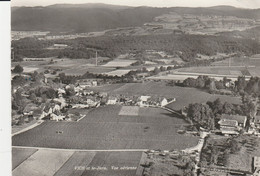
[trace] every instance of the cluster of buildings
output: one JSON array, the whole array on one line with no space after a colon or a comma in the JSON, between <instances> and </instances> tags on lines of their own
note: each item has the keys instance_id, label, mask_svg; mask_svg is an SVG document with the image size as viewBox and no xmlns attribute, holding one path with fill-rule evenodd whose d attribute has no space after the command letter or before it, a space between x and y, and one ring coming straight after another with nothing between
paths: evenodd
<instances>
[{"instance_id":1,"label":"cluster of buildings","mask_svg":"<svg viewBox=\"0 0 260 176\"><path fill-rule=\"evenodd\" d=\"M163 107L172 102L176 101L176 99L175 98L167 99L163 97L154 97L145 95L139 96L129 96L120 95L116 96L110 96L108 99L107 103L108 105L115 104L122 104L130 106L150 107Z\"/></svg>"},{"instance_id":2,"label":"cluster of buildings","mask_svg":"<svg viewBox=\"0 0 260 176\"><path fill-rule=\"evenodd\" d=\"M220 121L218 123L220 127L220 132L225 135L235 135L239 134L240 131L246 127L246 125L247 117L245 116L238 115L234 115L222 114Z\"/></svg>"}]
</instances>

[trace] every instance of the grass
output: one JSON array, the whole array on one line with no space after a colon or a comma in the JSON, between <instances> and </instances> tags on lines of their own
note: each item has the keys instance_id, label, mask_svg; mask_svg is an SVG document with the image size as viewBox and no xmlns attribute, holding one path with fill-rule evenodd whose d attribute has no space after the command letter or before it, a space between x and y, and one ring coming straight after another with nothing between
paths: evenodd
<instances>
[{"instance_id":1,"label":"grass","mask_svg":"<svg viewBox=\"0 0 260 176\"><path fill-rule=\"evenodd\" d=\"M107 175L130 176L135 175L137 169L141 158L142 152L129 152L109 151L97 152L77 151L73 152L67 151L39 149L38 151L34 153L28 158L28 157L17 165L18 167L13 170L13 176L17 175L22 176L27 174L32 175L51 175L58 176L71 175L75 176L90 175ZM14 148L16 161L19 157L17 156L24 156L29 153L31 153L32 149L22 149ZM105 167L108 169L106 171L94 170L94 167ZM120 170L120 168L125 166L132 167L132 169ZM112 169L112 166L119 167L119 169L117 170ZM13 158L13 164L16 164L14 160Z\"/></svg>"},{"instance_id":2,"label":"grass","mask_svg":"<svg viewBox=\"0 0 260 176\"><path fill-rule=\"evenodd\" d=\"M39 150L28 158L28 159L15 168L12 173L13 176L24 176L28 175L32 176L41 175L54 175L59 168L69 159L73 153L74 152L66 151L59 151L43 150Z\"/></svg>"},{"instance_id":3,"label":"grass","mask_svg":"<svg viewBox=\"0 0 260 176\"><path fill-rule=\"evenodd\" d=\"M106 175L127 176L131 176L135 175L136 171L136 169L126 170L115 170L111 169L112 166L119 167L125 167L123 166L133 167L137 168L141 157L141 152L98 152L95 156L92 161L88 166L89 167L98 167L98 166L102 167L106 167L108 169L105 171L100 171L88 170L83 173L82 176L97 175Z\"/></svg>"},{"instance_id":4,"label":"grass","mask_svg":"<svg viewBox=\"0 0 260 176\"><path fill-rule=\"evenodd\" d=\"M232 97L224 95L216 95L210 94L194 88L179 87L177 86L173 87L169 86L166 86L164 82L157 82L149 81L151 82L139 83L130 83L119 86L110 92L110 94L120 94L132 96L135 95L147 95L164 97L169 98L176 98L176 102L174 102L168 105L168 107L177 110L189 105L191 103L205 103L208 101L213 101L218 98L219 98L223 101L225 101L236 104L242 103L240 99L236 97Z\"/></svg>"},{"instance_id":5,"label":"grass","mask_svg":"<svg viewBox=\"0 0 260 176\"><path fill-rule=\"evenodd\" d=\"M115 70L113 71L107 72L106 74L110 76L122 76L130 72L132 70Z\"/></svg>"},{"instance_id":6,"label":"grass","mask_svg":"<svg viewBox=\"0 0 260 176\"><path fill-rule=\"evenodd\" d=\"M126 67L131 65L131 64L136 62L136 60L131 60L123 59L125 60L120 59L116 59L114 60L109 62L102 66L107 67Z\"/></svg>"},{"instance_id":7,"label":"grass","mask_svg":"<svg viewBox=\"0 0 260 176\"><path fill-rule=\"evenodd\" d=\"M122 106L121 111L120 109L119 115L132 116L138 116L139 107L135 106Z\"/></svg>"},{"instance_id":8,"label":"grass","mask_svg":"<svg viewBox=\"0 0 260 176\"><path fill-rule=\"evenodd\" d=\"M243 70L247 70L243 67L189 67L187 68L182 68L177 70L180 72L184 72L192 74L193 73L209 74L224 75L241 76L243 75L242 72Z\"/></svg>"},{"instance_id":9,"label":"grass","mask_svg":"<svg viewBox=\"0 0 260 176\"><path fill-rule=\"evenodd\" d=\"M86 167L87 166L91 163L96 154L96 152L75 152L65 163L55 174L54 176L63 176L67 175L80 176L83 174L84 170L76 169L75 168L75 167L82 166Z\"/></svg>"},{"instance_id":10,"label":"grass","mask_svg":"<svg viewBox=\"0 0 260 176\"><path fill-rule=\"evenodd\" d=\"M113 72L114 68L107 68L100 66L77 66L79 67L74 67L63 70L62 72L66 74L67 75L82 75L86 73L87 72L93 73L96 74L100 74L109 72Z\"/></svg>"},{"instance_id":11,"label":"grass","mask_svg":"<svg viewBox=\"0 0 260 176\"><path fill-rule=\"evenodd\" d=\"M23 162L26 160L32 155L39 150L35 149L21 149L13 148L12 151L12 169L14 169L18 166Z\"/></svg>"},{"instance_id":12,"label":"grass","mask_svg":"<svg viewBox=\"0 0 260 176\"><path fill-rule=\"evenodd\" d=\"M149 108L140 108L138 116L122 116L118 115L122 106L107 106L105 107L100 107L89 112L86 115L79 123L59 122L46 122L31 130L25 132L13 137L13 145L24 146L52 147L57 148L94 149L163 149L167 150L176 149L182 149L196 145L198 140L197 137L185 136L179 135L177 132L181 125L186 125L187 123L181 119L175 117L167 111L159 109ZM56 131L64 131L60 134L56 133Z\"/></svg>"}]
</instances>

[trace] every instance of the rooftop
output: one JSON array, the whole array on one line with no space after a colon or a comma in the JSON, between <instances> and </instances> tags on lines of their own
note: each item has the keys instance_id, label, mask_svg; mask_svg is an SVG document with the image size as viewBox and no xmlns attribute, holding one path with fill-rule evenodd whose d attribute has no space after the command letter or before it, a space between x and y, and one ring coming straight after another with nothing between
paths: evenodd
<instances>
[{"instance_id":1,"label":"rooftop","mask_svg":"<svg viewBox=\"0 0 260 176\"><path fill-rule=\"evenodd\" d=\"M229 126L234 127L238 126L238 122L236 120L222 119L217 123L220 124L222 126Z\"/></svg>"},{"instance_id":2,"label":"rooftop","mask_svg":"<svg viewBox=\"0 0 260 176\"><path fill-rule=\"evenodd\" d=\"M260 157L259 156L255 156L254 159L254 167L256 167L260 168Z\"/></svg>"},{"instance_id":3,"label":"rooftop","mask_svg":"<svg viewBox=\"0 0 260 176\"><path fill-rule=\"evenodd\" d=\"M234 120L238 122L239 123L245 123L246 119L246 116L236 115L234 115L222 114L221 119L232 120Z\"/></svg>"}]
</instances>

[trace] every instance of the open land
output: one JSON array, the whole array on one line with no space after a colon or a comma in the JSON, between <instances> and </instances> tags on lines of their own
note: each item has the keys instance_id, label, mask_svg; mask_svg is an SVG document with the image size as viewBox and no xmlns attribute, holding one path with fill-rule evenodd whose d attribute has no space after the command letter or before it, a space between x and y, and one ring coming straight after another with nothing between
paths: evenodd
<instances>
[{"instance_id":1,"label":"open land","mask_svg":"<svg viewBox=\"0 0 260 176\"><path fill-rule=\"evenodd\" d=\"M107 175L130 176L136 175L137 168L140 167L139 164L142 154L142 152L135 152L105 151L67 151L47 149L29 149L13 148L12 153L17 157L13 157L13 161L16 165L13 168L13 176L26 176L26 174L32 176L40 176L47 175L62 176L67 175L80 176L84 175L91 176L102 175L106 176ZM34 164L34 169L28 169L29 164ZM120 169L117 170L111 167L117 167ZM46 156L52 155L52 157L50 158ZM41 156L45 153L45 157ZM54 157L58 157L57 158L53 160ZM16 162L20 159L19 163ZM48 169L45 169L47 165ZM26 155L31 154L28 156Z\"/></svg>"},{"instance_id":2,"label":"open land","mask_svg":"<svg viewBox=\"0 0 260 176\"><path fill-rule=\"evenodd\" d=\"M177 132L181 125L187 125L187 123L182 119L177 118L165 110L152 108L140 108L138 112L138 116L128 115L122 116L118 115L121 110L122 106L107 106L105 107L100 107L89 112L86 115L79 123L61 122L45 122L34 128L18 135L13 136L13 146L20 146L43 147L57 148L78 149L150 149L148 148L156 149L182 149L196 145L198 139L195 137L179 135ZM58 131L63 131L63 133L55 133Z\"/></svg>"},{"instance_id":3,"label":"open land","mask_svg":"<svg viewBox=\"0 0 260 176\"><path fill-rule=\"evenodd\" d=\"M165 85L165 82L161 82L147 81L149 82L139 83L116 84L111 85L107 85L91 88L94 90L102 91L107 92L112 95L119 95L119 94L131 96L149 95L151 96L171 98L176 98L176 101L166 106L175 110L179 110L185 106L187 106L191 103L205 103L208 101L213 101L218 98L219 98L223 101L227 101L227 102L235 104L239 104L241 103L241 99L237 97L233 97L224 95L210 94L206 92L199 90L199 89L183 87L174 86L174 87Z\"/></svg>"},{"instance_id":4,"label":"open land","mask_svg":"<svg viewBox=\"0 0 260 176\"><path fill-rule=\"evenodd\" d=\"M64 73L67 75L82 75L86 73L87 71L93 73L98 73L96 74L109 72L115 70L115 68L111 67L95 66L96 62L95 58L85 59L72 59L64 58L60 59L53 57L51 58L35 58L39 60L38 61L34 60L18 62L12 62L12 68L19 64L20 65L24 68L24 72L32 72L36 71L39 72L43 72L46 70L52 70L59 69L58 73ZM103 57L99 57L97 62L103 62L110 58ZM50 61L52 60L53 62Z\"/></svg>"}]
</instances>

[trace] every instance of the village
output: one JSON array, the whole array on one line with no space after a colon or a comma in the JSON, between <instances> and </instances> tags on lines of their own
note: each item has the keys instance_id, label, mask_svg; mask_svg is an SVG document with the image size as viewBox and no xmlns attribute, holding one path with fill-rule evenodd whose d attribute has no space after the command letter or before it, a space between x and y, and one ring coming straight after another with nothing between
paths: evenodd
<instances>
[{"instance_id":1,"label":"village","mask_svg":"<svg viewBox=\"0 0 260 176\"><path fill-rule=\"evenodd\" d=\"M76 4L57 4L49 1L49 5L27 6L21 5L11 7L11 47L10 51L11 61L11 93L11 140L12 166L11 171L13 176L61 176L65 175L86 176L170 176L260 176L260 40L259 36L260 22L259 10L256 3L246 8L247 4L217 3L213 6L209 6L205 3L195 3L194 7L186 4L182 6L171 5L163 7L163 3L148 5L144 2L139 2L142 6L124 4L120 5L96 3ZM1 127L0 132L5 132Z\"/></svg>"}]
</instances>

